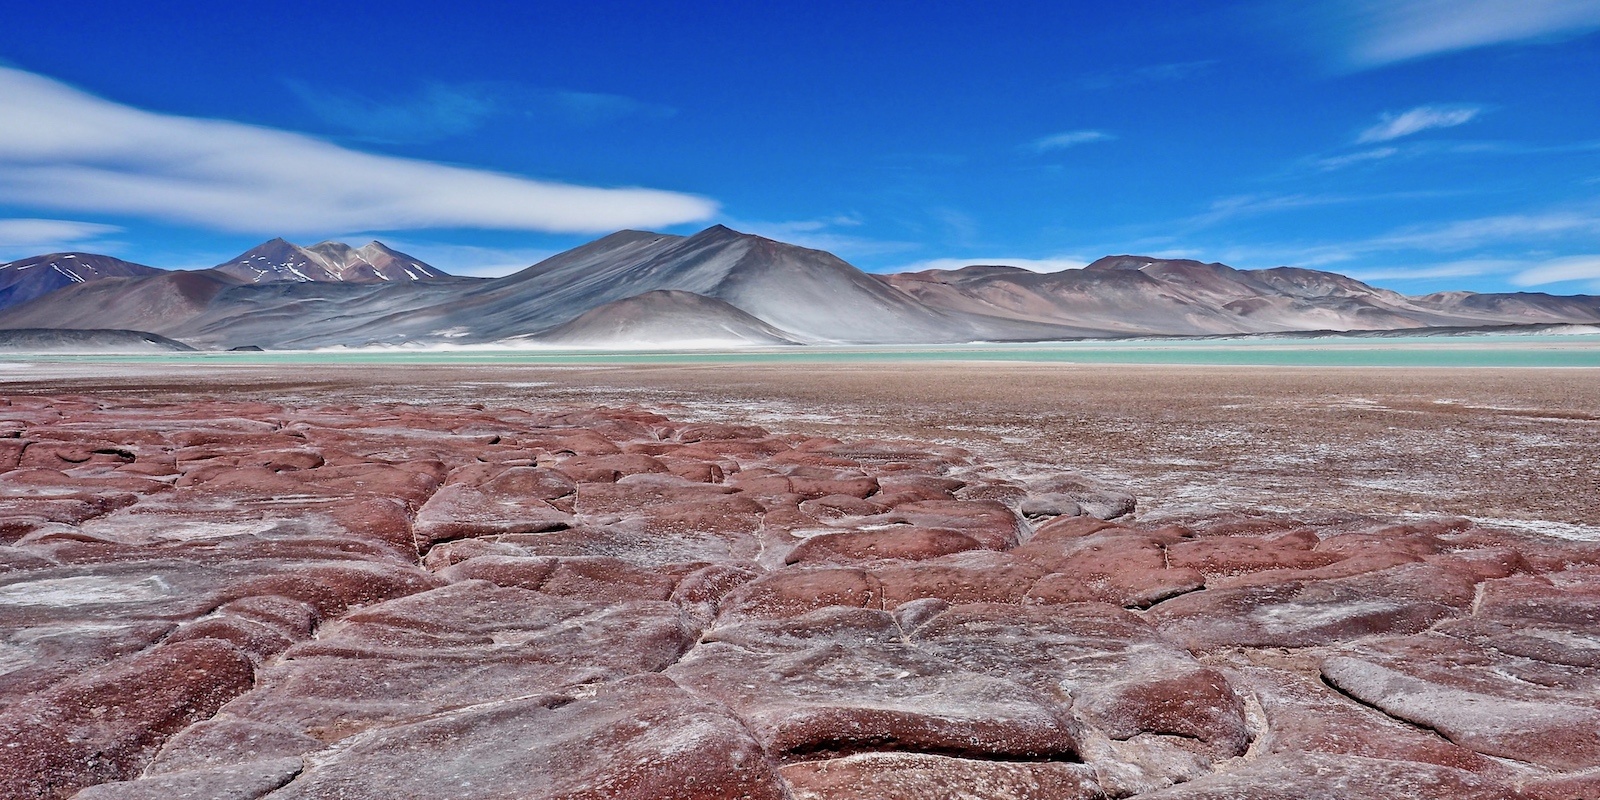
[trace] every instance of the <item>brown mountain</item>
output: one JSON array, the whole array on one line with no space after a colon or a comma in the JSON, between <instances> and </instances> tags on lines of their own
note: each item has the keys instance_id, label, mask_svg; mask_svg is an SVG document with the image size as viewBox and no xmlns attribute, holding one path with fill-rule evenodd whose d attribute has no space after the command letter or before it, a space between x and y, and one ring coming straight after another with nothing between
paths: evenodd
<instances>
[{"instance_id":1,"label":"brown mountain","mask_svg":"<svg viewBox=\"0 0 1600 800\"><path fill-rule=\"evenodd\" d=\"M1221 264L1122 255L1103 258L1082 269L1039 274L1012 267L980 266L880 276L881 280L933 308L1044 323L1068 324L1121 334L1224 334L1319 330L1384 330L1431 327L1600 321L1600 297L1564 297L1536 294L1485 295L1466 293L1412 298L1334 273L1287 267L1243 271Z\"/></svg>"},{"instance_id":2,"label":"brown mountain","mask_svg":"<svg viewBox=\"0 0 1600 800\"><path fill-rule=\"evenodd\" d=\"M106 278L152 275L162 271L155 268L106 256L86 253L69 252L43 255L0 264L0 308L25 303L61 288Z\"/></svg>"},{"instance_id":3,"label":"brown mountain","mask_svg":"<svg viewBox=\"0 0 1600 800\"><path fill-rule=\"evenodd\" d=\"M445 273L410 256L391 249L376 240L356 249L342 242L327 241L308 247L302 247L276 237L212 269L246 283L291 282L334 282L357 283L408 282L447 277Z\"/></svg>"}]
</instances>

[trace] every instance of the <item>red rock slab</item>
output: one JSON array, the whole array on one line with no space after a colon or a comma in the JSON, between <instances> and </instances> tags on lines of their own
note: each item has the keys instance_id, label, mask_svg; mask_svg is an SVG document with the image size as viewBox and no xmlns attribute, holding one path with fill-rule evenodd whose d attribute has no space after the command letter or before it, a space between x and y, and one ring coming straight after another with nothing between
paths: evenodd
<instances>
[{"instance_id":1,"label":"red rock slab","mask_svg":"<svg viewBox=\"0 0 1600 800\"><path fill-rule=\"evenodd\" d=\"M956 530L973 538L987 549L1003 550L1014 547L1019 543L1022 530L1018 518L1009 508L998 502L981 500L948 501L935 500L904 503L884 514L864 519L862 524L908 524L919 527Z\"/></svg>"},{"instance_id":2,"label":"red rock slab","mask_svg":"<svg viewBox=\"0 0 1600 800\"><path fill-rule=\"evenodd\" d=\"M0 575L0 619L4 619L4 629L89 623L122 624L135 621L181 621L196 618L220 604L229 577L221 571L179 561L151 560L79 566L55 567Z\"/></svg>"},{"instance_id":3,"label":"red rock slab","mask_svg":"<svg viewBox=\"0 0 1600 800\"><path fill-rule=\"evenodd\" d=\"M252 686L251 660L229 644L215 640L202 640L161 646L56 686L0 713L0 787L10 787L9 797L63 798L88 785L131 778L141 770L167 738L189 724L212 715L224 703Z\"/></svg>"},{"instance_id":4,"label":"red rock slab","mask_svg":"<svg viewBox=\"0 0 1600 800\"><path fill-rule=\"evenodd\" d=\"M783 648L776 637L764 637L776 649L763 653L719 641L701 644L666 671L669 676L699 696L724 702L773 756L791 761L877 750L1045 760L1074 760L1077 752L1076 726L1065 708L1049 697L1005 679L969 672L900 642L884 642L870 630L857 634L825 625L819 637L811 620L801 620L794 638L804 646Z\"/></svg>"},{"instance_id":5,"label":"red rock slab","mask_svg":"<svg viewBox=\"0 0 1600 800\"><path fill-rule=\"evenodd\" d=\"M654 516L662 507L688 503L716 504L736 495L738 490L730 486L691 481L668 473L659 475L640 475L627 477L620 482L610 482L579 484L575 508L579 514L594 515L612 514ZM737 507L759 512L760 506L747 498L737 497Z\"/></svg>"},{"instance_id":6,"label":"red rock slab","mask_svg":"<svg viewBox=\"0 0 1600 800\"><path fill-rule=\"evenodd\" d=\"M392 729L323 757L314 758L305 773L272 796L277 800L338 797L347 800L444 797L466 800L534 797L564 800L782 800L786 795L774 770L752 738L714 703L695 699L662 676L647 675L587 688L580 692L517 700L456 712Z\"/></svg>"},{"instance_id":7,"label":"red rock slab","mask_svg":"<svg viewBox=\"0 0 1600 800\"><path fill-rule=\"evenodd\" d=\"M758 573L753 564L746 566L725 563L706 566L689 573L679 580L670 599L684 609L685 613L703 627L710 626L720 611L723 599L732 591L758 577Z\"/></svg>"},{"instance_id":8,"label":"red rock slab","mask_svg":"<svg viewBox=\"0 0 1600 800\"><path fill-rule=\"evenodd\" d=\"M1236 687L1253 695L1259 703L1268 730L1262 746L1263 752L1289 754L1309 752L1426 763L1508 779L1514 774L1502 764L1453 743L1434 732L1403 722L1365 705L1353 702L1323 682L1317 673L1307 674L1303 664L1295 663L1272 667L1233 663L1227 671Z\"/></svg>"},{"instance_id":9,"label":"red rock slab","mask_svg":"<svg viewBox=\"0 0 1600 800\"><path fill-rule=\"evenodd\" d=\"M1506 781L1448 767L1395 760L1319 754L1286 754L1260 758L1235 770L1215 773L1166 789L1139 795L1142 800L1375 800L1415 800L1433 798L1456 800L1542 800L1519 790Z\"/></svg>"},{"instance_id":10,"label":"red rock slab","mask_svg":"<svg viewBox=\"0 0 1600 800\"><path fill-rule=\"evenodd\" d=\"M131 655L154 644L176 628L176 624L169 621L81 621L64 619L59 622L30 625L15 623L4 614L0 615L0 660L6 671L0 673L0 702L11 702L26 694L39 691L75 675L85 674L123 656Z\"/></svg>"},{"instance_id":11,"label":"red rock slab","mask_svg":"<svg viewBox=\"0 0 1600 800\"><path fill-rule=\"evenodd\" d=\"M900 560L919 561L982 548L981 542L956 530L922 528L909 525L895 525L875 530L842 531L808 536L785 557L785 563L847 563L884 560Z\"/></svg>"},{"instance_id":12,"label":"red rock slab","mask_svg":"<svg viewBox=\"0 0 1600 800\"><path fill-rule=\"evenodd\" d=\"M489 581L501 586L512 586L535 590L550 595L596 602L623 602L633 600L666 600L671 594L679 576L695 568L687 565L678 569L644 568L616 558L600 556L553 558L536 558L484 555L454 565L441 573L453 581L476 579Z\"/></svg>"},{"instance_id":13,"label":"red rock slab","mask_svg":"<svg viewBox=\"0 0 1600 800\"><path fill-rule=\"evenodd\" d=\"M674 604L666 602L588 603L473 580L371 607L347 616L334 631L287 651L276 666L261 671L259 688L230 706L231 714L242 719L277 724L330 742L377 725L405 722L454 708L552 691L563 687L662 669L692 645L699 631Z\"/></svg>"},{"instance_id":14,"label":"red rock slab","mask_svg":"<svg viewBox=\"0 0 1600 800\"><path fill-rule=\"evenodd\" d=\"M1549 624L1584 627L1600 627L1600 575L1588 570L1569 570L1542 576L1522 575L1484 582L1476 613L1481 617L1513 624Z\"/></svg>"},{"instance_id":15,"label":"red rock slab","mask_svg":"<svg viewBox=\"0 0 1600 800\"><path fill-rule=\"evenodd\" d=\"M884 798L917 798L921 800L966 800L971 797L989 800L1102 800L1108 796L1099 785L1091 769L1082 764L1001 762L912 753L863 753L841 758L787 765L780 772L797 800L880 800Z\"/></svg>"},{"instance_id":16,"label":"red rock slab","mask_svg":"<svg viewBox=\"0 0 1600 800\"><path fill-rule=\"evenodd\" d=\"M1208 589L1179 596L1153 607L1149 614L1166 636L1192 649L1203 650L1224 647L1305 647L1378 634L1404 634L1418 632L1443 619L1464 613L1472 601L1474 585L1470 580L1429 564L1411 564L1348 578L1226 589Z\"/></svg>"},{"instance_id":17,"label":"red rock slab","mask_svg":"<svg viewBox=\"0 0 1600 800\"><path fill-rule=\"evenodd\" d=\"M864 570L844 567L830 568L808 568L796 567L766 574L733 590L722 601L720 619L729 623L740 620L785 618L832 606L864 608L883 608L883 591L875 576Z\"/></svg>"},{"instance_id":18,"label":"red rock slab","mask_svg":"<svg viewBox=\"0 0 1600 800\"><path fill-rule=\"evenodd\" d=\"M684 443L762 439L770 434L761 427L715 423L693 423L677 428L674 438Z\"/></svg>"},{"instance_id":19,"label":"red rock slab","mask_svg":"<svg viewBox=\"0 0 1600 800\"><path fill-rule=\"evenodd\" d=\"M1394 717L1436 730L1455 743L1481 753L1549 766L1558 769L1588 769L1600 765L1600 712L1594 708L1556 703L1537 703L1465 691L1427 682L1379 665L1346 658L1336 658L1323 662L1323 677L1342 690Z\"/></svg>"},{"instance_id":20,"label":"red rock slab","mask_svg":"<svg viewBox=\"0 0 1600 800\"><path fill-rule=\"evenodd\" d=\"M1214 759L1242 754L1250 739L1241 702L1226 677L1161 639L1141 618L1104 603L1049 607L973 604L953 607L917 628L910 636L920 648L974 672L1008 677L1044 692L1069 692L1082 718L1112 739L1125 740L1144 734L1175 736L1206 743Z\"/></svg>"},{"instance_id":21,"label":"red rock slab","mask_svg":"<svg viewBox=\"0 0 1600 800\"><path fill-rule=\"evenodd\" d=\"M585 456L571 456L559 462L554 468L577 483L613 483L623 476L640 474L663 473L670 474L670 470L660 461L648 455L619 453L611 455Z\"/></svg>"},{"instance_id":22,"label":"red rock slab","mask_svg":"<svg viewBox=\"0 0 1600 800\"><path fill-rule=\"evenodd\" d=\"M413 527L416 538L424 547L452 539L562 529L574 523L571 515L538 498L506 493L460 484L444 486L429 498L418 511Z\"/></svg>"},{"instance_id":23,"label":"red rock slab","mask_svg":"<svg viewBox=\"0 0 1600 800\"><path fill-rule=\"evenodd\" d=\"M1131 607L1145 608L1167 599L1203 588L1205 579L1197 570L1187 567L1169 567L1164 542L1157 537L1113 529L1099 533L1063 541L1061 547L1049 547L1047 543L1036 540L1014 551L1018 557L1032 561L1049 571L1029 591L1025 602L1047 604L1082 602L1104 602Z\"/></svg>"},{"instance_id":24,"label":"red rock slab","mask_svg":"<svg viewBox=\"0 0 1600 800\"><path fill-rule=\"evenodd\" d=\"M875 515L886 511L887 507L876 502L848 495L827 495L819 498L805 500L799 504L800 511L818 522L822 522Z\"/></svg>"},{"instance_id":25,"label":"red rock slab","mask_svg":"<svg viewBox=\"0 0 1600 800\"><path fill-rule=\"evenodd\" d=\"M1166 555L1171 566L1192 568L1208 576L1232 575L1269 569L1310 569L1325 566L1344 557L1340 554L1314 550L1320 540L1313 531L1299 530L1271 536L1208 536L1171 544Z\"/></svg>"},{"instance_id":26,"label":"red rock slab","mask_svg":"<svg viewBox=\"0 0 1600 800\"><path fill-rule=\"evenodd\" d=\"M298 757L255 761L186 772L148 776L130 781L107 783L89 787L74 795L74 800L182 800L189 798L212 800L255 800L287 784L303 770L303 763Z\"/></svg>"},{"instance_id":27,"label":"red rock slab","mask_svg":"<svg viewBox=\"0 0 1600 800\"><path fill-rule=\"evenodd\" d=\"M932 563L873 565L871 569L880 586L885 607L892 608L911 601L934 598L953 604L994 602L999 603L1020 603L1044 572L1043 568L1029 562L998 558L996 563Z\"/></svg>"},{"instance_id":28,"label":"red rock slab","mask_svg":"<svg viewBox=\"0 0 1600 800\"><path fill-rule=\"evenodd\" d=\"M225 708L212 718L195 723L170 738L145 770L145 776L198 772L261 761L293 760L299 765L302 755L323 749L323 742L284 727L233 718Z\"/></svg>"},{"instance_id":29,"label":"red rock slab","mask_svg":"<svg viewBox=\"0 0 1600 800\"><path fill-rule=\"evenodd\" d=\"M716 525L696 526L687 521L674 517L685 529L680 533L666 533L666 522L640 519L625 520L600 527L578 526L564 530L533 534L507 534L490 539L458 540L437 545L426 553L425 564L434 571L479 555L546 557L608 556L646 567L697 562L744 562L756 557L761 546L753 534L738 530L723 532ZM749 527L755 527L759 518L753 515ZM729 522L725 517L714 517L712 521Z\"/></svg>"},{"instance_id":30,"label":"red rock slab","mask_svg":"<svg viewBox=\"0 0 1600 800\"><path fill-rule=\"evenodd\" d=\"M1593 669L1600 668L1600 631L1591 625L1572 625L1545 622L1523 623L1480 618L1446 621L1434 627L1435 631L1463 639L1504 654L1552 664Z\"/></svg>"},{"instance_id":31,"label":"red rock slab","mask_svg":"<svg viewBox=\"0 0 1600 800\"><path fill-rule=\"evenodd\" d=\"M882 496L896 498L896 504L921 500L955 500L957 491L967 486L967 481L950 476L922 474L910 472L885 474L878 478L879 491Z\"/></svg>"}]
</instances>

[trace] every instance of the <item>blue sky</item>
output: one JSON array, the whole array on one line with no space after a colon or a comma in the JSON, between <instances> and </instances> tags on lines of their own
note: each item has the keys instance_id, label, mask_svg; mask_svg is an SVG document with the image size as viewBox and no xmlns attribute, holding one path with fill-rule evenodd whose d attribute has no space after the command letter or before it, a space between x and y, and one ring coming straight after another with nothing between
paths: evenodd
<instances>
[{"instance_id":1,"label":"blue sky","mask_svg":"<svg viewBox=\"0 0 1600 800\"><path fill-rule=\"evenodd\" d=\"M835 252L868 271L997 262L1059 270L1114 252L1190 257L1253 268L1288 264L1338 271L1411 293L1450 289L1600 292L1600 0L1300 0L1293 2L960 3L533 3L521 8L459 0L446 8L398 3L30 3L8 8L0 50L0 259L75 248L168 267L209 267L273 235L301 242L380 239L453 272L499 275L622 226L688 234L713 222Z\"/></svg>"}]
</instances>

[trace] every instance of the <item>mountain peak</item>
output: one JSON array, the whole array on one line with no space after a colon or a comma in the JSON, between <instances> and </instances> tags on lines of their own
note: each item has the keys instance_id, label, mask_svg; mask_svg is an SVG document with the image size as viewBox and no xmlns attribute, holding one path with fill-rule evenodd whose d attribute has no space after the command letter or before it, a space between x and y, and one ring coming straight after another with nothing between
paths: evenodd
<instances>
[{"instance_id":1,"label":"mountain peak","mask_svg":"<svg viewBox=\"0 0 1600 800\"><path fill-rule=\"evenodd\" d=\"M445 273L410 256L391 249L375 241L358 249L339 241L327 240L308 247L301 247L281 238L274 238L213 269L247 283L310 282L375 283L395 281L413 281L444 277Z\"/></svg>"}]
</instances>

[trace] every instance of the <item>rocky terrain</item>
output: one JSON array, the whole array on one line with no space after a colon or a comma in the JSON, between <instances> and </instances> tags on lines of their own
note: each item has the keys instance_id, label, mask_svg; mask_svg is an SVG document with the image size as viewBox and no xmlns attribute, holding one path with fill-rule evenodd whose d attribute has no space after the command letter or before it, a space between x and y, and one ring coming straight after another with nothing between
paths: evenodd
<instances>
[{"instance_id":1,"label":"rocky terrain","mask_svg":"<svg viewBox=\"0 0 1600 800\"><path fill-rule=\"evenodd\" d=\"M1141 523L1132 498L1072 470L1013 476L958 448L899 439L837 438L665 416L638 408L161 401L109 396L13 395L0 408L0 797L13 798L884 798L1588 798L1600 789L1600 546L1439 520L1401 524L1357 517L1322 527L1234 513L1182 525Z\"/></svg>"},{"instance_id":2,"label":"rocky terrain","mask_svg":"<svg viewBox=\"0 0 1600 800\"><path fill-rule=\"evenodd\" d=\"M1111 255L1084 268L1041 274L1010 267L983 266L872 276L830 253L738 232L719 225L689 236L623 230L547 259L511 275L491 280L449 276L376 242L357 249L335 241L304 248L276 238L214 269L85 281L0 312L0 329L113 327L152 332L202 348L260 347L281 349L412 344L542 343L573 347L659 346L682 340L715 340L735 344L919 344L988 341L1036 341L1140 335L1197 335L1306 331L1350 331L1600 323L1600 298L1526 293L1488 295L1458 292L1408 297L1333 273L1302 269L1237 270L1222 264Z\"/></svg>"}]
</instances>

